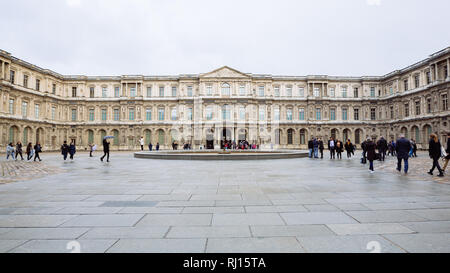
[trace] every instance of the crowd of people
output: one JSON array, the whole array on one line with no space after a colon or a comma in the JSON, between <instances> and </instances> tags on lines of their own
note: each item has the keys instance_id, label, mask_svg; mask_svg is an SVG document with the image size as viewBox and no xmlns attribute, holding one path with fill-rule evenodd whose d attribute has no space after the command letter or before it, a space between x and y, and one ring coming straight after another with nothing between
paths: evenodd
<instances>
[{"instance_id":1,"label":"crowd of people","mask_svg":"<svg viewBox=\"0 0 450 273\"><path fill-rule=\"evenodd\" d=\"M374 171L374 160L385 161L386 156L397 156L397 171L401 172L403 163L405 175L408 171L408 158L417 157L417 142L413 139L406 139L404 135L400 135L399 139L388 142L383 136L376 141L369 137L361 143L362 154L361 163L366 165L369 160L369 169L372 174ZM433 172L436 168L439 172L438 176L443 177L446 168L450 159L450 133L448 133L447 145L446 149L442 146L436 134L431 134L428 147L429 156L432 160L432 167L428 173L433 176ZM330 159L342 159L342 154L345 149L348 158L351 158L355 153L356 147L349 138L344 144L341 140L330 137L327 147L330 153ZM319 158L320 151L320 158L323 158L324 143L321 138L312 137L308 142L309 158ZM439 162L440 157L444 159L444 165L441 169Z\"/></svg>"},{"instance_id":2,"label":"crowd of people","mask_svg":"<svg viewBox=\"0 0 450 273\"><path fill-rule=\"evenodd\" d=\"M19 140L15 145L11 142L7 145L6 150L6 158L7 160L11 157L12 160L18 160L19 155L22 161L23 159L24 161L23 152L23 146L22 144ZM32 160L34 155L34 161L38 160L41 161L40 154L42 152L42 148L39 142L38 142L33 146L31 142L27 144L26 151L27 161L28 161Z\"/></svg>"}]
</instances>

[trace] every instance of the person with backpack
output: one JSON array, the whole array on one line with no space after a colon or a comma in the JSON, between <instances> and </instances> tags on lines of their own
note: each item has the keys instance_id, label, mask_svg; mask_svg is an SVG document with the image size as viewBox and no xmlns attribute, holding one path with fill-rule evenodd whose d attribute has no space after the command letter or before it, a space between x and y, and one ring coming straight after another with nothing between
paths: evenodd
<instances>
[{"instance_id":1,"label":"person with backpack","mask_svg":"<svg viewBox=\"0 0 450 273\"><path fill-rule=\"evenodd\" d=\"M42 152L42 148L40 144L40 142L37 142L35 146L34 147L34 161L36 161L36 159L39 159L39 161L42 161L39 155L40 152Z\"/></svg>"},{"instance_id":2,"label":"person with backpack","mask_svg":"<svg viewBox=\"0 0 450 273\"><path fill-rule=\"evenodd\" d=\"M321 138L320 137L318 141L319 143L319 149L321 156L320 158L323 159L323 156L324 144Z\"/></svg>"},{"instance_id":3,"label":"person with backpack","mask_svg":"<svg viewBox=\"0 0 450 273\"><path fill-rule=\"evenodd\" d=\"M63 155L63 159L66 160L67 158L67 156L69 152L69 146L67 145L67 141L64 141L63 145L61 147L61 154Z\"/></svg>"},{"instance_id":4,"label":"person with backpack","mask_svg":"<svg viewBox=\"0 0 450 273\"><path fill-rule=\"evenodd\" d=\"M380 155L380 159L381 161L385 161L386 151L388 148L387 141L383 138L385 137L381 136L376 145L379 153Z\"/></svg>"},{"instance_id":5,"label":"person with backpack","mask_svg":"<svg viewBox=\"0 0 450 273\"><path fill-rule=\"evenodd\" d=\"M71 161L72 160L74 159L74 154L75 156L76 150L75 142L76 141L72 140L69 146L69 152Z\"/></svg>"},{"instance_id":6,"label":"person with backpack","mask_svg":"<svg viewBox=\"0 0 450 273\"><path fill-rule=\"evenodd\" d=\"M439 163L439 159L441 156L441 145L438 138L436 134L432 134L430 135L429 148L429 155L432 160L433 160L433 164L432 167L428 173L428 174L433 175L433 172L435 168L437 168L439 172L439 177L443 177L444 176L443 171L440 166Z\"/></svg>"},{"instance_id":7,"label":"person with backpack","mask_svg":"<svg viewBox=\"0 0 450 273\"><path fill-rule=\"evenodd\" d=\"M404 161L404 171L406 175L408 171L408 165L409 153L411 145L410 141L407 139L405 137L402 133L397 141L396 150L397 158L398 162L397 163L397 171L401 172L401 168L402 160Z\"/></svg>"}]
</instances>

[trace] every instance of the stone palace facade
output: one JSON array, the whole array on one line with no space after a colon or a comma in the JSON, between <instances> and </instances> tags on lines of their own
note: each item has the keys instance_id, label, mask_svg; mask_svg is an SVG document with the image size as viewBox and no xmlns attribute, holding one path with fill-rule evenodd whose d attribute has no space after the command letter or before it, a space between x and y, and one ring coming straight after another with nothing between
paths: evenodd
<instances>
[{"instance_id":1,"label":"stone palace facade","mask_svg":"<svg viewBox=\"0 0 450 273\"><path fill-rule=\"evenodd\" d=\"M331 136L343 140L348 138L359 145L366 137L394 139L401 133L416 140L420 147L425 148L430 133L437 133L442 141L450 130L448 99L450 92L450 46L415 64L383 76L369 77L301 76L281 76L243 73L226 66L205 74L184 74L176 76L148 76L136 75L101 77L83 76L66 76L34 65L19 59L0 49L0 147L3 151L7 143L20 141L24 143L40 141L45 150L57 150L64 140L75 140L79 149L87 147L88 143L100 144L104 136L111 135L115 137L112 141L112 150L129 150L138 148L138 140L142 135L147 143L160 144L162 148L170 148L172 142L189 143L195 148L210 146L220 147L222 140L246 140L264 147L296 149L306 148L308 139L313 136L327 139Z\"/></svg>"}]
</instances>

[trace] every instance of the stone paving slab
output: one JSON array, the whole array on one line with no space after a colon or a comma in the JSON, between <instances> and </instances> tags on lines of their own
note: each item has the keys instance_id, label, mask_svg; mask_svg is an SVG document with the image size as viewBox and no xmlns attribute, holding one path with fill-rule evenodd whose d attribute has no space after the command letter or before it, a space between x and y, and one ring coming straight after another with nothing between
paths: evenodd
<instances>
[{"instance_id":1,"label":"stone paving slab","mask_svg":"<svg viewBox=\"0 0 450 273\"><path fill-rule=\"evenodd\" d=\"M150 226L148 227L96 227L91 229L80 238L85 239L138 239L159 238L163 238L170 228L167 226Z\"/></svg>"},{"instance_id":2,"label":"stone paving slab","mask_svg":"<svg viewBox=\"0 0 450 273\"><path fill-rule=\"evenodd\" d=\"M72 219L77 216L71 215L0 215L0 227L56 227Z\"/></svg>"},{"instance_id":3,"label":"stone paving slab","mask_svg":"<svg viewBox=\"0 0 450 273\"><path fill-rule=\"evenodd\" d=\"M279 205L281 206L246 206L245 209L247 213L255 213L276 212L305 212L309 211L304 207L306 206L298 205L289 205L283 206Z\"/></svg>"},{"instance_id":4,"label":"stone paving slab","mask_svg":"<svg viewBox=\"0 0 450 273\"><path fill-rule=\"evenodd\" d=\"M417 253L421 253L425 252L430 253L450 253L450 233L438 233L428 234L421 233L417 234L407 234L385 235L387 239L393 242L409 252Z\"/></svg>"},{"instance_id":5,"label":"stone paving slab","mask_svg":"<svg viewBox=\"0 0 450 273\"><path fill-rule=\"evenodd\" d=\"M285 224L279 214L275 213L256 213L234 214L220 214L218 213L213 215L212 224L214 226L222 226L245 225L285 225Z\"/></svg>"},{"instance_id":6,"label":"stone paving slab","mask_svg":"<svg viewBox=\"0 0 450 273\"><path fill-rule=\"evenodd\" d=\"M72 249L73 248L67 249L68 245L71 241L69 240L31 240L20 246L8 252L15 253L71 253ZM103 253L113 245L117 240L79 240L77 241L80 245L80 253Z\"/></svg>"},{"instance_id":7,"label":"stone paving slab","mask_svg":"<svg viewBox=\"0 0 450 273\"><path fill-rule=\"evenodd\" d=\"M355 235L353 236L334 236L312 237L297 237L300 243L307 252L316 253L370 253L374 248L368 248L368 244L371 242L376 242L379 244L381 253L404 253L405 251L379 235Z\"/></svg>"},{"instance_id":8,"label":"stone paving slab","mask_svg":"<svg viewBox=\"0 0 450 273\"><path fill-rule=\"evenodd\" d=\"M27 241L25 240L0 240L0 253L5 253L25 243Z\"/></svg>"},{"instance_id":9,"label":"stone paving slab","mask_svg":"<svg viewBox=\"0 0 450 273\"><path fill-rule=\"evenodd\" d=\"M232 238L241 237L251 237L249 226L195 226L197 227L189 226L177 226L173 227L172 226L166 238L219 238L234 237Z\"/></svg>"},{"instance_id":10,"label":"stone paving slab","mask_svg":"<svg viewBox=\"0 0 450 273\"><path fill-rule=\"evenodd\" d=\"M410 222L400 223L404 226L416 232L423 233L450 233L450 221L429 221L425 222Z\"/></svg>"},{"instance_id":11,"label":"stone paving slab","mask_svg":"<svg viewBox=\"0 0 450 273\"><path fill-rule=\"evenodd\" d=\"M107 251L109 253L175 253L202 253L205 251L206 239L120 239L116 244Z\"/></svg>"},{"instance_id":12,"label":"stone paving slab","mask_svg":"<svg viewBox=\"0 0 450 273\"><path fill-rule=\"evenodd\" d=\"M450 209L424 209L420 210L413 210L410 212L421 217L434 221L439 221L450 220Z\"/></svg>"},{"instance_id":13,"label":"stone paving slab","mask_svg":"<svg viewBox=\"0 0 450 273\"><path fill-rule=\"evenodd\" d=\"M64 208L51 213L52 214L62 214L69 215L73 214L77 215L96 214L114 214L119 212L122 208L120 207L67 207L69 208Z\"/></svg>"},{"instance_id":14,"label":"stone paving slab","mask_svg":"<svg viewBox=\"0 0 450 273\"><path fill-rule=\"evenodd\" d=\"M207 247L206 252L213 253L264 253L268 252L273 253L301 253L305 252L304 250L295 237L276 237L272 238L268 237L269 238L240 238L214 239L208 239Z\"/></svg>"},{"instance_id":15,"label":"stone paving slab","mask_svg":"<svg viewBox=\"0 0 450 273\"><path fill-rule=\"evenodd\" d=\"M391 203L363 203L364 206L372 210L403 210L422 209L426 209L427 207L420 203L413 203L411 202L407 203L403 202L399 203L395 203L389 202Z\"/></svg>"},{"instance_id":16,"label":"stone paving slab","mask_svg":"<svg viewBox=\"0 0 450 273\"><path fill-rule=\"evenodd\" d=\"M136 226L138 227L155 226L201 226L210 225L211 223L212 214L147 214L142 218Z\"/></svg>"},{"instance_id":17,"label":"stone paving slab","mask_svg":"<svg viewBox=\"0 0 450 273\"><path fill-rule=\"evenodd\" d=\"M119 208L120 210L116 213L123 214L167 214L172 213L177 214L182 212L184 208L182 207L125 207L123 208Z\"/></svg>"},{"instance_id":18,"label":"stone paving slab","mask_svg":"<svg viewBox=\"0 0 450 273\"><path fill-rule=\"evenodd\" d=\"M2 234L0 234L0 240L14 240L12 239L19 240L24 239L28 240L33 239L70 239L74 240L78 238L89 230L89 228L15 228L10 231Z\"/></svg>"},{"instance_id":19,"label":"stone paving slab","mask_svg":"<svg viewBox=\"0 0 450 273\"><path fill-rule=\"evenodd\" d=\"M414 214L409 211L403 210L385 210L381 211L351 211L346 213L358 221L362 223L378 223L380 222L393 223L417 221L424 221L427 219Z\"/></svg>"},{"instance_id":20,"label":"stone paving slab","mask_svg":"<svg viewBox=\"0 0 450 273\"><path fill-rule=\"evenodd\" d=\"M348 223L357 223L356 221L344 213L342 212L300 212L298 213L281 213L281 215L288 225L314 224L324 224L343 223L341 224Z\"/></svg>"},{"instance_id":21,"label":"stone paving slab","mask_svg":"<svg viewBox=\"0 0 450 273\"><path fill-rule=\"evenodd\" d=\"M125 214L127 215L121 214L110 214L106 215L79 215L63 224L62 227L97 227L120 226L131 226L135 225L138 221L144 217L144 214Z\"/></svg>"},{"instance_id":22,"label":"stone paving slab","mask_svg":"<svg viewBox=\"0 0 450 273\"><path fill-rule=\"evenodd\" d=\"M329 236L336 235L325 225L290 225L288 226L251 226L251 232L254 237L276 237L297 236L301 237L318 236Z\"/></svg>"},{"instance_id":23,"label":"stone paving slab","mask_svg":"<svg viewBox=\"0 0 450 273\"><path fill-rule=\"evenodd\" d=\"M215 207L185 207L182 212L185 213L212 213L244 213L245 211L244 207L238 207L240 206L232 207L222 207L219 206Z\"/></svg>"},{"instance_id":24,"label":"stone paving slab","mask_svg":"<svg viewBox=\"0 0 450 273\"><path fill-rule=\"evenodd\" d=\"M326 226L338 235L360 235L381 234L387 234L410 233L415 232L402 225L397 223L371 223L367 224L329 224Z\"/></svg>"}]
</instances>

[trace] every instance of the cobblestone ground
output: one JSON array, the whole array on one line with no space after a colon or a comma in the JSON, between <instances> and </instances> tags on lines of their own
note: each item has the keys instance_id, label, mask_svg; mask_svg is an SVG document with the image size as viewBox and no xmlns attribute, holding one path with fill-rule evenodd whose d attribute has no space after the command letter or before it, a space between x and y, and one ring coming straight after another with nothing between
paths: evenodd
<instances>
[{"instance_id":1,"label":"cobblestone ground","mask_svg":"<svg viewBox=\"0 0 450 273\"><path fill-rule=\"evenodd\" d=\"M406 175L397 173L395 159L389 158L384 162L375 162L375 173L371 174L367 165L360 164L360 152L352 159L329 160L326 152L324 160L311 158L250 161L174 161L135 159L131 153L113 153L109 163L99 161L99 152L92 159L85 153L77 153L74 161L62 161L61 155L42 153L42 163L1 162L2 166L25 165L28 171L37 168L31 180L20 179L0 186L0 252L70 252L74 247L82 252L333 252L371 252L373 246L381 252L450 252L450 175L443 178L432 177L425 173L431 165L426 153L420 152L418 158L410 159L410 173ZM42 169L51 170L43 174ZM24 170L6 173L20 173Z\"/></svg>"},{"instance_id":2,"label":"cobblestone ground","mask_svg":"<svg viewBox=\"0 0 450 273\"><path fill-rule=\"evenodd\" d=\"M10 183L11 182L28 180L36 178L43 177L50 174L54 174L58 173L62 171L59 167L52 167L48 166L45 162L36 162L24 160L11 160L11 159L7 161L5 160L0 160L1 173L0 180L0 184Z\"/></svg>"}]
</instances>

